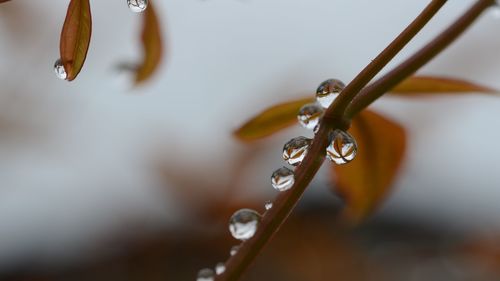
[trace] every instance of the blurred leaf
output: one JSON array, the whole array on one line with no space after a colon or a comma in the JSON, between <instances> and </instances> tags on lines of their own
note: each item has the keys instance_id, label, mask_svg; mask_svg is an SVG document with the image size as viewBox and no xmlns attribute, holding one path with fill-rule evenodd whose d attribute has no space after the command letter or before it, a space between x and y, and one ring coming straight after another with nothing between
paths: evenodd
<instances>
[{"instance_id":1,"label":"blurred leaf","mask_svg":"<svg viewBox=\"0 0 500 281\"><path fill-rule=\"evenodd\" d=\"M296 114L303 105L308 103L313 102L313 98L305 98L275 105L265 110L248 121L241 127L234 132L235 137L243 141L252 141L266 137L292 125L296 122ZM405 96L450 93L468 93L472 92L489 93L496 93L496 90L468 82L463 80L440 77L422 76L414 76L407 79L394 88L391 92L397 95Z\"/></svg>"},{"instance_id":2,"label":"blurred leaf","mask_svg":"<svg viewBox=\"0 0 500 281\"><path fill-rule=\"evenodd\" d=\"M92 29L91 11L90 8L89 0L71 0L67 12L66 18L63 27L60 40L60 53L62 62L67 73L67 80L71 81L75 79L83 67L87 54L90 42Z\"/></svg>"},{"instance_id":3,"label":"blurred leaf","mask_svg":"<svg viewBox=\"0 0 500 281\"><path fill-rule=\"evenodd\" d=\"M144 53L144 57L142 63L137 67L135 81L136 85L149 79L158 67L162 59L163 47L159 22L153 5L149 3L148 7L144 13L144 20L142 34L142 42Z\"/></svg>"},{"instance_id":4,"label":"blurred leaf","mask_svg":"<svg viewBox=\"0 0 500 281\"><path fill-rule=\"evenodd\" d=\"M391 185L397 173L405 152L406 139L405 130L399 125L392 121L387 119L372 111L366 110L361 112L358 116L354 118L350 132L356 140L358 145L358 153L355 159L351 162L345 165L333 165L332 169L335 175L336 189L339 194L346 200L347 205L344 211L344 215L353 222L357 222L364 218L374 211L390 190Z\"/></svg>"},{"instance_id":5,"label":"blurred leaf","mask_svg":"<svg viewBox=\"0 0 500 281\"><path fill-rule=\"evenodd\" d=\"M0 0L0 4L1 3L9 2L11 0Z\"/></svg>"},{"instance_id":6,"label":"blurred leaf","mask_svg":"<svg viewBox=\"0 0 500 281\"><path fill-rule=\"evenodd\" d=\"M233 133L235 137L243 141L253 141L270 135L276 132L292 125L297 121L297 113L303 105L314 101L313 98L305 98L301 99L279 104L265 110L247 122Z\"/></svg>"},{"instance_id":7,"label":"blurred leaf","mask_svg":"<svg viewBox=\"0 0 500 281\"><path fill-rule=\"evenodd\" d=\"M468 81L457 79L441 77L425 76L413 76L406 79L392 90L391 93L405 96L410 95L417 95L442 94L444 93L449 94L453 93L454 94L477 92L482 93L497 93L497 90L472 83Z\"/></svg>"}]
</instances>

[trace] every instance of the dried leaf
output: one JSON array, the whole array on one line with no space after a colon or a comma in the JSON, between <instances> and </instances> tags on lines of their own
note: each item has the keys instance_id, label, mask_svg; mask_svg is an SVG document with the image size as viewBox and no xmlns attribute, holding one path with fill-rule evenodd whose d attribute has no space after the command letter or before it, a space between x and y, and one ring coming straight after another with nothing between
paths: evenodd
<instances>
[{"instance_id":1,"label":"dried leaf","mask_svg":"<svg viewBox=\"0 0 500 281\"><path fill-rule=\"evenodd\" d=\"M390 190L391 185L397 173L405 152L406 137L404 129L399 125L387 119L372 111L366 110L354 118L350 132L356 140L358 145L358 153L355 159L350 163L343 165L333 165L334 176L336 184L336 190L346 201L346 206L344 214L350 221L357 222L364 218L374 211Z\"/></svg>"},{"instance_id":2,"label":"dried leaf","mask_svg":"<svg viewBox=\"0 0 500 281\"><path fill-rule=\"evenodd\" d=\"M479 85L463 80L451 78L427 76L412 76L401 83L392 90L391 93L406 96L411 95L448 94L471 93L475 92L482 93L498 93L497 90Z\"/></svg>"},{"instance_id":3,"label":"dried leaf","mask_svg":"<svg viewBox=\"0 0 500 281\"><path fill-rule=\"evenodd\" d=\"M158 67L161 61L163 53L163 46L159 21L153 6L150 2L144 14L144 20L142 34L142 41L144 53L144 57L142 63L137 67L135 81L136 85L149 79Z\"/></svg>"},{"instance_id":4,"label":"dried leaf","mask_svg":"<svg viewBox=\"0 0 500 281\"><path fill-rule=\"evenodd\" d=\"M305 98L276 105L265 110L247 122L233 133L235 137L243 141L253 141L270 135L278 131L295 124L297 121L297 114L301 107L305 104L312 102L313 98Z\"/></svg>"},{"instance_id":5,"label":"dried leaf","mask_svg":"<svg viewBox=\"0 0 500 281\"><path fill-rule=\"evenodd\" d=\"M71 81L75 79L83 67L87 54L90 42L92 29L91 11L90 7L89 0L71 0L68 9L61 35L60 44L60 53L61 59L67 74L67 80Z\"/></svg>"}]
</instances>

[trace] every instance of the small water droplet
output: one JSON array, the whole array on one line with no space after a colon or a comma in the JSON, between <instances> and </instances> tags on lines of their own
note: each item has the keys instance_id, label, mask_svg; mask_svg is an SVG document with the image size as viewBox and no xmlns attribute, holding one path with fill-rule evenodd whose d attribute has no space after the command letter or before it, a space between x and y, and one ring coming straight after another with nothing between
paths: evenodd
<instances>
[{"instance_id":1,"label":"small water droplet","mask_svg":"<svg viewBox=\"0 0 500 281\"><path fill-rule=\"evenodd\" d=\"M317 126L322 115L324 111L322 107L315 103L310 103L312 104L307 104L302 107L299 111L298 115L297 116L299 122L304 128L309 129L313 129Z\"/></svg>"},{"instance_id":2,"label":"small water droplet","mask_svg":"<svg viewBox=\"0 0 500 281\"><path fill-rule=\"evenodd\" d=\"M265 204L265 208L266 210L270 210L273 206L273 203L271 201L267 201Z\"/></svg>"},{"instance_id":3,"label":"small water droplet","mask_svg":"<svg viewBox=\"0 0 500 281\"><path fill-rule=\"evenodd\" d=\"M300 164L304 158L310 145L312 141L311 139L301 136L292 139L285 144L283 148L283 159L291 165L296 166Z\"/></svg>"},{"instance_id":4,"label":"small water droplet","mask_svg":"<svg viewBox=\"0 0 500 281\"><path fill-rule=\"evenodd\" d=\"M333 102L340 93L345 87L344 83L339 80L335 79L329 79L319 84L321 85L317 88L316 95L316 99L319 104L324 108L328 108Z\"/></svg>"},{"instance_id":5,"label":"small water droplet","mask_svg":"<svg viewBox=\"0 0 500 281\"><path fill-rule=\"evenodd\" d=\"M215 272L211 269L207 268L203 268L205 269L202 269L198 272L197 281L213 281L215 278Z\"/></svg>"},{"instance_id":6,"label":"small water droplet","mask_svg":"<svg viewBox=\"0 0 500 281\"><path fill-rule=\"evenodd\" d=\"M261 219L261 217L256 211L249 209L241 209L234 213L230 219L229 224L229 229L232 235L235 239L242 240L247 240L251 238L256 232Z\"/></svg>"},{"instance_id":7,"label":"small water droplet","mask_svg":"<svg viewBox=\"0 0 500 281\"><path fill-rule=\"evenodd\" d=\"M226 268L224 263L221 262L219 263L215 266L215 271L217 275L219 275L223 273L224 273L224 272Z\"/></svg>"},{"instance_id":8,"label":"small water droplet","mask_svg":"<svg viewBox=\"0 0 500 281\"><path fill-rule=\"evenodd\" d=\"M314 127L313 132L315 134L317 134L318 133L320 128L320 124L319 123Z\"/></svg>"},{"instance_id":9,"label":"small water droplet","mask_svg":"<svg viewBox=\"0 0 500 281\"><path fill-rule=\"evenodd\" d=\"M233 246L230 250L230 255L233 256L237 253L240 247L239 245L237 245Z\"/></svg>"},{"instance_id":10,"label":"small water droplet","mask_svg":"<svg viewBox=\"0 0 500 281\"><path fill-rule=\"evenodd\" d=\"M290 189L293 185L295 181L294 174L294 172L288 168L284 167L282 167L273 172L271 179L272 186L278 191L285 191Z\"/></svg>"},{"instance_id":11,"label":"small water droplet","mask_svg":"<svg viewBox=\"0 0 500 281\"><path fill-rule=\"evenodd\" d=\"M145 11L148 5L148 0L127 0L127 3L129 8L132 12L139 13Z\"/></svg>"},{"instance_id":12,"label":"small water droplet","mask_svg":"<svg viewBox=\"0 0 500 281\"><path fill-rule=\"evenodd\" d=\"M345 164L349 162L355 158L357 151L357 144L354 138L349 134L341 130L336 130L329 134L329 145L326 150L327 154L326 155L329 160L338 164Z\"/></svg>"},{"instance_id":13,"label":"small water droplet","mask_svg":"<svg viewBox=\"0 0 500 281\"><path fill-rule=\"evenodd\" d=\"M61 59L57 59L55 63L54 64L54 71L57 77L62 80L66 80L67 78L67 72L66 72L63 64Z\"/></svg>"}]
</instances>

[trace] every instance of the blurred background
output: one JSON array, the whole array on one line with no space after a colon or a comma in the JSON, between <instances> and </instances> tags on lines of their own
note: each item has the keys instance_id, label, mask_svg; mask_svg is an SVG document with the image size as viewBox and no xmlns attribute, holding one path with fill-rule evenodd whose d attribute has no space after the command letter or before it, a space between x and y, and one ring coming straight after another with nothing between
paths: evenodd
<instances>
[{"instance_id":1,"label":"blurred background","mask_svg":"<svg viewBox=\"0 0 500 281\"><path fill-rule=\"evenodd\" d=\"M230 133L242 123L269 105L312 94L320 82L333 77L348 82L372 59L421 11L428 1L224 0L154 1L162 24L167 55L158 74L146 85L131 89L130 78L116 70L118 63L138 61L142 56L139 38L141 23L140 16L129 11L125 0L92 1L94 30L86 65L77 80L71 83L56 79L52 67L59 54L59 37L69 1L14 0L0 6L0 280L195 280L198 269L226 260L231 246L238 244L227 232L227 218L240 207L250 207L263 212L263 203L276 195L269 183L270 172L282 165L281 154L282 144L293 136L311 134L297 127L251 145L239 143ZM500 97L473 95L409 99L386 97L372 105L374 109L406 127L409 141L404 163L390 196L375 215L356 229L344 229L335 222L342 203L331 191L328 163L319 173L289 221L249 270L244 280L500 280L500 205L499 140ZM452 46L418 73L429 75L445 75L469 80L500 89L500 22L499 11L490 10ZM450 1L414 41L389 65L394 66L439 32L474 1Z\"/></svg>"}]
</instances>

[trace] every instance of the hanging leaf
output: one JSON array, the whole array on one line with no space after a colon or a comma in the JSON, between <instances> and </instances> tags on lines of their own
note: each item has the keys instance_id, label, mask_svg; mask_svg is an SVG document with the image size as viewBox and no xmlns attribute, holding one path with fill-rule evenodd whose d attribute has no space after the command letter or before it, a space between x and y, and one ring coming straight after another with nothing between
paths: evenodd
<instances>
[{"instance_id":1,"label":"hanging leaf","mask_svg":"<svg viewBox=\"0 0 500 281\"><path fill-rule=\"evenodd\" d=\"M360 113L352 122L352 126L349 132L356 139L358 146L358 152L356 158L350 163L343 165L332 165L336 191L346 200L346 206L344 214L350 221L357 222L364 218L373 212L389 192L394 179L397 173L405 152L406 136L405 131L401 126L394 122L381 116L373 111L365 110Z\"/></svg>"},{"instance_id":2,"label":"hanging leaf","mask_svg":"<svg viewBox=\"0 0 500 281\"><path fill-rule=\"evenodd\" d=\"M270 135L285 128L295 124L297 121L297 114L301 107L305 104L312 102L313 98L305 98L276 105L265 110L247 122L233 133L235 137L243 141L253 141Z\"/></svg>"},{"instance_id":3,"label":"hanging leaf","mask_svg":"<svg viewBox=\"0 0 500 281\"><path fill-rule=\"evenodd\" d=\"M413 95L423 96L424 95L447 94L460 94L477 92L478 93L498 93L498 91L494 89L472 83L468 81L457 79L441 77L425 76L413 76L406 79L392 90L391 93L404 96Z\"/></svg>"},{"instance_id":4,"label":"hanging leaf","mask_svg":"<svg viewBox=\"0 0 500 281\"><path fill-rule=\"evenodd\" d=\"M142 63L137 67L135 79L135 83L138 84L146 81L152 76L158 67L162 59L163 52L163 48L160 25L155 11L153 6L150 2L143 16L142 42L144 55Z\"/></svg>"},{"instance_id":5,"label":"hanging leaf","mask_svg":"<svg viewBox=\"0 0 500 281\"><path fill-rule=\"evenodd\" d=\"M61 35L60 44L60 53L61 59L67 74L67 80L71 81L75 79L83 67L87 54L91 38L92 24L89 0L71 0L67 12Z\"/></svg>"}]
</instances>

